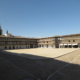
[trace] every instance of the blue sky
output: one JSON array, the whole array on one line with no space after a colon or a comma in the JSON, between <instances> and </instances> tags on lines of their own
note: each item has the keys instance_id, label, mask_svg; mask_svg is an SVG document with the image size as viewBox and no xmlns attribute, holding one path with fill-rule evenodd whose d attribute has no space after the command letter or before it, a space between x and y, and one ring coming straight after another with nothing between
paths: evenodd
<instances>
[{"instance_id":1,"label":"blue sky","mask_svg":"<svg viewBox=\"0 0 80 80\"><path fill-rule=\"evenodd\" d=\"M14 35L18 36L31 37L46 37L58 35L62 35L71 34L80 33L80 0L0 0L0 22L3 30L3 34L5 34L8 29L8 32L13 34Z\"/></svg>"}]
</instances>

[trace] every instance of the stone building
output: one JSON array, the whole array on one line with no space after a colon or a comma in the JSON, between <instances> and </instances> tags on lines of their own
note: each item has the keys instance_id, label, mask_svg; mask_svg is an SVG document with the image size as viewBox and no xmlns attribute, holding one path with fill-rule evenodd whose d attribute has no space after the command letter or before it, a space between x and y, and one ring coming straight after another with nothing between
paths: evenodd
<instances>
[{"instance_id":1,"label":"stone building","mask_svg":"<svg viewBox=\"0 0 80 80\"><path fill-rule=\"evenodd\" d=\"M12 37L8 36L0 36L0 49L18 49L31 48L36 48L37 46L37 39L35 38L28 38L22 37L10 36Z\"/></svg>"},{"instance_id":2,"label":"stone building","mask_svg":"<svg viewBox=\"0 0 80 80\"><path fill-rule=\"evenodd\" d=\"M59 48L60 36L55 36L53 37L49 37L43 38L39 38L38 43L38 47L45 48Z\"/></svg>"},{"instance_id":3,"label":"stone building","mask_svg":"<svg viewBox=\"0 0 80 80\"><path fill-rule=\"evenodd\" d=\"M59 48L80 48L80 34L73 34L69 35L65 35L61 36L61 39L59 44Z\"/></svg>"},{"instance_id":4,"label":"stone building","mask_svg":"<svg viewBox=\"0 0 80 80\"><path fill-rule=\"evenodd\" d=\"M46 48L44 47L49 48L80 48L80 34L73 34L69 35L57 36L52 37L40 38L38 41L38 47L40 47L43 48L41 47Z\"/></svg>"},{"instance_id":5,"label":"stone building","mask_svg":"<svg viewBox=\"0 0 80 80\"><path fill-rule=\"evenodd\" d=\"M8 33L8 30L5 35L2 35L2 31L4 30L1 29L1 25L0 27L0 49L19 49L34 48L79 48L80 46L80 34L73 34L69 35L57 36L50 37L38 38L30 38L18 36L14 36L10 33Z\"/></svg>"},{"instance_id":6,"label":"stone building","mask_svg":"<svg viewBox=\"0 0 80 80\"><path fill-rule=\"evenodd\" d=\"M32 48L36 48L37 46L37 40L39 39L35 38L29 38L17 36L13 36L13 35L7 32L5 35L2 35L2 32L0 32L1 33L0 38L0 49L19 49ZM1 31L2 31L1 27L0 30Z\"/></svg>"}]
</instances>

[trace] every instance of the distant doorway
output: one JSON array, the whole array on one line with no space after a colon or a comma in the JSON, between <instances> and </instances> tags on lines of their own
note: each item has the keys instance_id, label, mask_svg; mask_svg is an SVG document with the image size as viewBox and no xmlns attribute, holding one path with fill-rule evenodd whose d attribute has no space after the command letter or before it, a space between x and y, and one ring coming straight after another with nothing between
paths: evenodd
<instances>
[{"instance_id":1,"label":"distant doorway","mask_svg":"<svg viewBox=\"0 0 80 80\"><path fill-rule=\"evenodd\" d=\"M9 46L9 49L11 49L11 46Z\"/></svg>"},{"instance_id":2,"label":"distant doorway","mask_svg":"<svg viewBox=\"0 0 80 80\"><path fill-rule=\"evenodd\" d=\"M30 44L30 48L33 48L33 44Z\"/></svg>"},{"instance_id":3,"label":"distant doorway","mask_svg":"<svg viewBox=\"0 0 80 80\"><path fill-rule=\"evenodd\" d=\"M65 48L68 48L68 45L65 45Z\"/></svg>"},{"instance_id":4,"label":"distant doorway","mask_svg":"<svg viewBox=\"0 0 80 80\"><path fill-rule=\"evenodd\" d=\"M15 49L14 45L13 48L14 49Z\"/></svg>"},{"instance_id":5,"label":"distant doorway","mask_svg":"<svg viewBox=\"0 0 80 80\"><path fill-rule=\"evenodd\" d=\"M69 44L69 48L72 48L71 44L70 46Z\"/></svg>"},{"instance_id":6,"label":"distant doorway","mask_svg":"<svg viewBox=\"0 0 80 80\"><path fill-rule=\"evenodd\" d=\"M7 49L7 47L4 48Z\"/></svg>"},{"instance_id":7,"label":"distant doorway","mask_svg":"<svg viewBox=\"0 0 80 80\"><path fill-rule=\"evenodd\" d=\"M74 45L73 48L78 48L78 45Z\"/></svg>"},{"instance_id":8,"label":"distant doorway","mask_svg":"<svg viewBox=\"0 0 80 80\"><path fill-rule=\"evenodd\" d=\"M41 46L44 47L44 45Z\"/></svg>"}]
</instances>

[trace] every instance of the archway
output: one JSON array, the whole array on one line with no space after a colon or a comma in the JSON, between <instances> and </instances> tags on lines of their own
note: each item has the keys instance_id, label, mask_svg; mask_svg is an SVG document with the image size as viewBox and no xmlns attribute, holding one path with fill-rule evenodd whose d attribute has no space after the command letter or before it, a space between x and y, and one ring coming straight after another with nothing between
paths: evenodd
<instances>
[{"instance_id":1,"label":"archway","mask_svg":"<svg viewBox=\"0 0 80 80\"><path fill-rule=\"evenodd\" d=\"M73 48L78 48L78 45L74 45Z\"/></svg>"},{"instance_id":2,"label":"archway","mask_svg":"<svg viewBox=\"0 0 80 80\"><path fill-rule=\"evenodd\" d=\"M69 44L69 48L72 48L71 44L70 46Z\"/></svg>"},{"instance_id":3,"label":"archway","mask_svg":"<svg viewBox=\"0 0 80 80\"><path fill-rule=\"evenodd\" d=\"M11 49L11 46L9 46L9 49Z\"/></svg>"},{"instance_id":4,"label":"archway","mask_svg":"<svg viewBox=\"0 0 80 80\"><path fill-rule=\"evenodd\" d=\"M16 48L18 49L18 45Z\"/></svg>"},{"instance_id":5,"label":"archway","mask_svg":"<svg viewBox=\"0 0 80 80\"><path fill-rule=\"evenodd\" d=\"M7 49L7 47L4 48Z\"/></svg>"},{"instance_id":6,"label":"archway","mask_svg":"<svg viewBox=\"0 0 80 80\"><path fill-rule=\"evenodd\" d=\"M14 49L15 49L14 45L13 48Z\"/></svg>"},{"instance_id":7,"label":"archway","mask_svg":"<svg viewBox=\"0 0 80 80\"><path fill-rule=\"evenodd\" d=\"M65 45L65 48L68 48L68 45Z\"/></svg>"}]
</instances>

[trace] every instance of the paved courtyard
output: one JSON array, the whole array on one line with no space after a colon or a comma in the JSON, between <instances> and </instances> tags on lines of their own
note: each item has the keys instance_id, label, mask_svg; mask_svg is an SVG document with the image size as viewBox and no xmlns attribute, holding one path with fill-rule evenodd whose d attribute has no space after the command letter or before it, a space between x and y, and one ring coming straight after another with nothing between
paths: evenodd
<instances>
[{"instance_id":1,"label":"paved courtyard","mask_svg":"<svg viewBox=\"0 0 80 80\"><path fill-rule=\"evenodd\" d=\"M34 49L23 49L13 50L0 51L0 80L7 80L5 79L10 80L73 80L77 79L75 80L80 80L80 49L76 50L78 49L43 49L38 48ZM47 56L48 59L43 59ZM60 54L61 54L65 56L60 56ZM15 55L11 55L13 54L17 54ZM65 53L67 55L64 55ZM21 56L25 56L23 57L21 57ZM56 58L53 58L54 56ZM16 56L19 55L20 55L20 56ZM23 58L25 57L26 57L27 58ZM7 53L5 52L7 51ZM51 56L52 58L50 58ZM72 53L69 53L70 52ZM68 53L70 54L67 54ZM55 55L52 55L53 54Z\"/></svg>"},{"instance_id":2,"label":"paved courtyard","mask_svg":"<svg viewBox=\"0 0 80 80\"><path fill-rule=\"evenodd\" d=\"M8 50L4 50L7 52L13 53L13 54L25 57L31 59L39 59L52 58L58 57L62 55L66 54L73 51L77 50L79 48L63 48L61 49L57 48L59 49L46 48L37 48L33 49L22 49Z\"/></svg>"}]
</instances>

